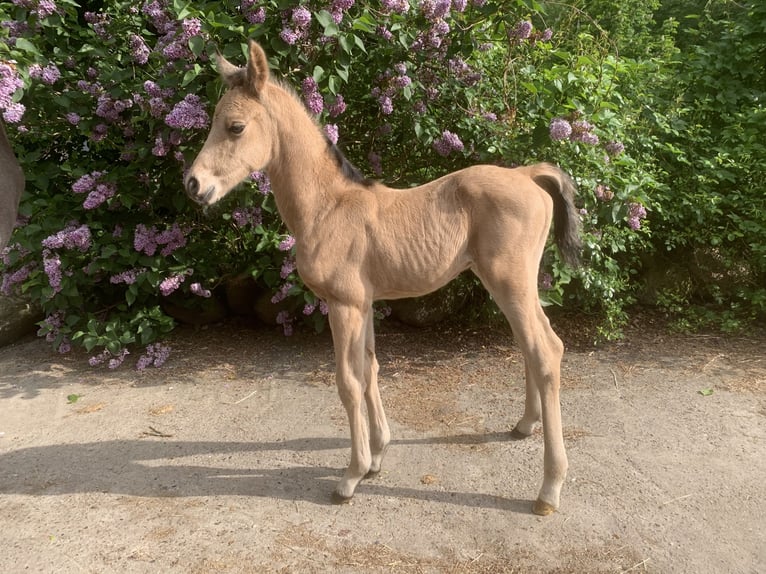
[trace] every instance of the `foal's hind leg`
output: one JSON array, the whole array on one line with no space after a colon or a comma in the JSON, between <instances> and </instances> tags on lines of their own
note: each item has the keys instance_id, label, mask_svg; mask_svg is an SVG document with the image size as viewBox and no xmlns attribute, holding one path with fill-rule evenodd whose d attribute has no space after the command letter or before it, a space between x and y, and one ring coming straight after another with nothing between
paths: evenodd
<instances>
[{"instance_id":1,"label":"foal's hind leg","mask_svg":"<svg viewBox=\"0 0 766 574\"><path fill-rule=\"evenodd\" d=\"M366 312L354 305L331 303L329 307L329 319L333 338L336 364L336 381L338 393L348 415L351 435L351 460L343 478L339 483L333 495L334 502L340 503L348 501L353 495L356 487L372 466L367 422L363 416L362 407L362 397L365 392L365 343L366 335L365 320Z\"/></svg>"},{"instance_id":2,"label":"foal's hind leg","mask_svg":"<svg viewBox=\"0 0 766 574\"><path fill-rule=\"evenodd\" d=\"M545 515L552 513L559 505L561 489L565 479L568 464L563 439L559 396L560 380L560 366L563 353L563 344L554 332L540 305L534 282L517 277L504 277L504 273L486 269L478 273L508 320L524 356L527 376L527 404L524 417L520 420L521 432L530 432L536 418L537 400L539 395L544 435L544 480L533 509L536 514ZM536 392L528 385L534 385Z\"/></svg>"},{"instance_id":3,"label":"foal's hind leg","mask_svg":"<svg viewBox=\"0 0 766 574\"><path fill-rule=\"evenodd\" d=\"M373 476L380 472L382 460L390 440L390 432L380 396L377 379L379 367L375 353L374 330L374 315L372 311L366 316L365 367L365 380L366 384L365 397L369 419L370 437L371 465L367 477Z\"/></svg>"}]
</instances>

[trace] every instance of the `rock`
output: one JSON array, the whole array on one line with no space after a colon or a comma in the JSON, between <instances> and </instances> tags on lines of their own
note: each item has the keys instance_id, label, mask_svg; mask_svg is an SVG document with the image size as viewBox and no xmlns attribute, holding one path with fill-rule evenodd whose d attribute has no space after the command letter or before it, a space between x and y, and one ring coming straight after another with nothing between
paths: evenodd
<instances>
[{"instance_id":1,"label":"rock","mask_svg":"<svg viewBox=\"0 0 766 574\"><path fill-rule=\"evenodd\" d=\"M438 290L422 297L388 301L393 317L403 323L411 326L422 327L436 324L446 320L461 311L467 302L467 293L459 281L455 281Z\"/></svg>"},{"instance_id":2,"label":"rock","mask_svg":"<svg viewBox=\"0 0 766 574\"><path fill-rule=\"evenodd\" d=\"M0 249L6 246L13 230L16 220L19 201L25 185L24 175L11 147L2 122L0 120Z\"/></svg>"},{"instance_id":3,"label":"rock","mask_svg":"<svg viewBox=\"0 0 766 574\"><path fill-rule=\"evenodd\" d=\"M23 299L12 297L0 296L0 346L12 344L24 337L36 333L38 327L36 323L42 320L44 316L41 310Z\"/></svg>"},{"instance_id":4,"label":"rock","mask_svg":"<svg viewBox=\"0 0 766 574\"><path fill-rule=\"evenodd\" d=\"M226 318L228 314L228 310L222 301L215 294L211 297L207 298L202 298L198 297L190 298L172 297L162 302L162 309L170 316L182 323L198 326L219 322Z\"/></svg>"}]
</instances>

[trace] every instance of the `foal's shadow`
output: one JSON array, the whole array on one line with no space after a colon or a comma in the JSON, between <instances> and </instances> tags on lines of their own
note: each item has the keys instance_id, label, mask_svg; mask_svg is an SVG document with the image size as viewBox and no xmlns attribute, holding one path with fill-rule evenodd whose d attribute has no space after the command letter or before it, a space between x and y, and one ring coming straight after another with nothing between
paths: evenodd
<instances>
[{"instance_id":1,"label":"foal's shadow","mask_svg":"<svg viewBox=\"0 0 766 574\"><path fill-rule=\"evenodd\" d=\"M0 454L0 494L55 495L83 492L97 492L146 497L178 497L224 495L252 496L304 501L322 505L330 505L330 495L342 473L343 469L315 466L293 466L282 468L255 468L260 462L259 452L278 451L308 452L336 449L349 449L349 440L342 438L312 438L273 442L230 442L208 441L187 442L150 439L146 438L24 448ZM374 496L400 497L480 508L491 508L526 514L530 513L531 501L506 498L487 494L388 486L383 478L364 480L357 489L357 497ZM488 435L464 435L391 441L395 444L475 444L509 439L506 433L492 433ZM218 461L245 457L254 464L245 468L224 468ZM206 466L184 463L184 457L215 456L216 463Z\"/></svg>"}]
</instances>

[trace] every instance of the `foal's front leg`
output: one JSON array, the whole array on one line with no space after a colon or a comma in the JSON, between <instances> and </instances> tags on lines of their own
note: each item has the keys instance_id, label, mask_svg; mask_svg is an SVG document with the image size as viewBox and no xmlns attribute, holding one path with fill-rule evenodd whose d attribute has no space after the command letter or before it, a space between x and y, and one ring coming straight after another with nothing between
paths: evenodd
<instances>
[{"instance_id":1,"label":"foal's front leg","mask_svg":"<svg viewBox=\"0 0 766 574\"><path fill-rule=\"evenodd\" d=\"M353 495L356 487L369 471L371 466L371 458L368 427L362 411L362 400L365 390L365 313L355 305L329 304L329 318L334 343L336 366L336 383L339 395L348 415L351 435L351 461L333 495L333 501L337 503L347 502Z\"/></svg>"},{"instance_id":2,"label":"foal's front leg","mask_svg":"<svg viewBox=\"0 0 766 574\"><path fill-rule=\"evenodd\" d=\"M375 352L374 329L374 314L371 308L365 319L366 338L365 343L365 396L370 426L370 437L371 465L367 476L372 477L380 472L382 461L390 441L390 432L380 395L377 379L379 367Z\"/></svg>"}]
</instances>

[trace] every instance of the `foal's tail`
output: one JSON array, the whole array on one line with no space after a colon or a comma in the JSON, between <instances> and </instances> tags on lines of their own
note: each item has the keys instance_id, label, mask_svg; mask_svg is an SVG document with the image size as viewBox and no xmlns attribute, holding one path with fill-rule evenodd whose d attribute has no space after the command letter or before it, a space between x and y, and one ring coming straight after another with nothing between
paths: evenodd
<instances>
[{"instance_id":1,"label":"foal's tail","mask_svg":"<svg viewBox=\"0 0 766 574\"><path fill-rule=\"evenodd\" d=\"M554 203L553 223L555 243L564 262L572 267L578 267L580 263L580 256L582 248L582 243L580 235L580 217L574 203L574 197L576 190L575 184L569 175L558 167L551 164L544 163L536 166L535 172L532 176L533 181L552 196Z\"/></svg>"}]
</instances>

